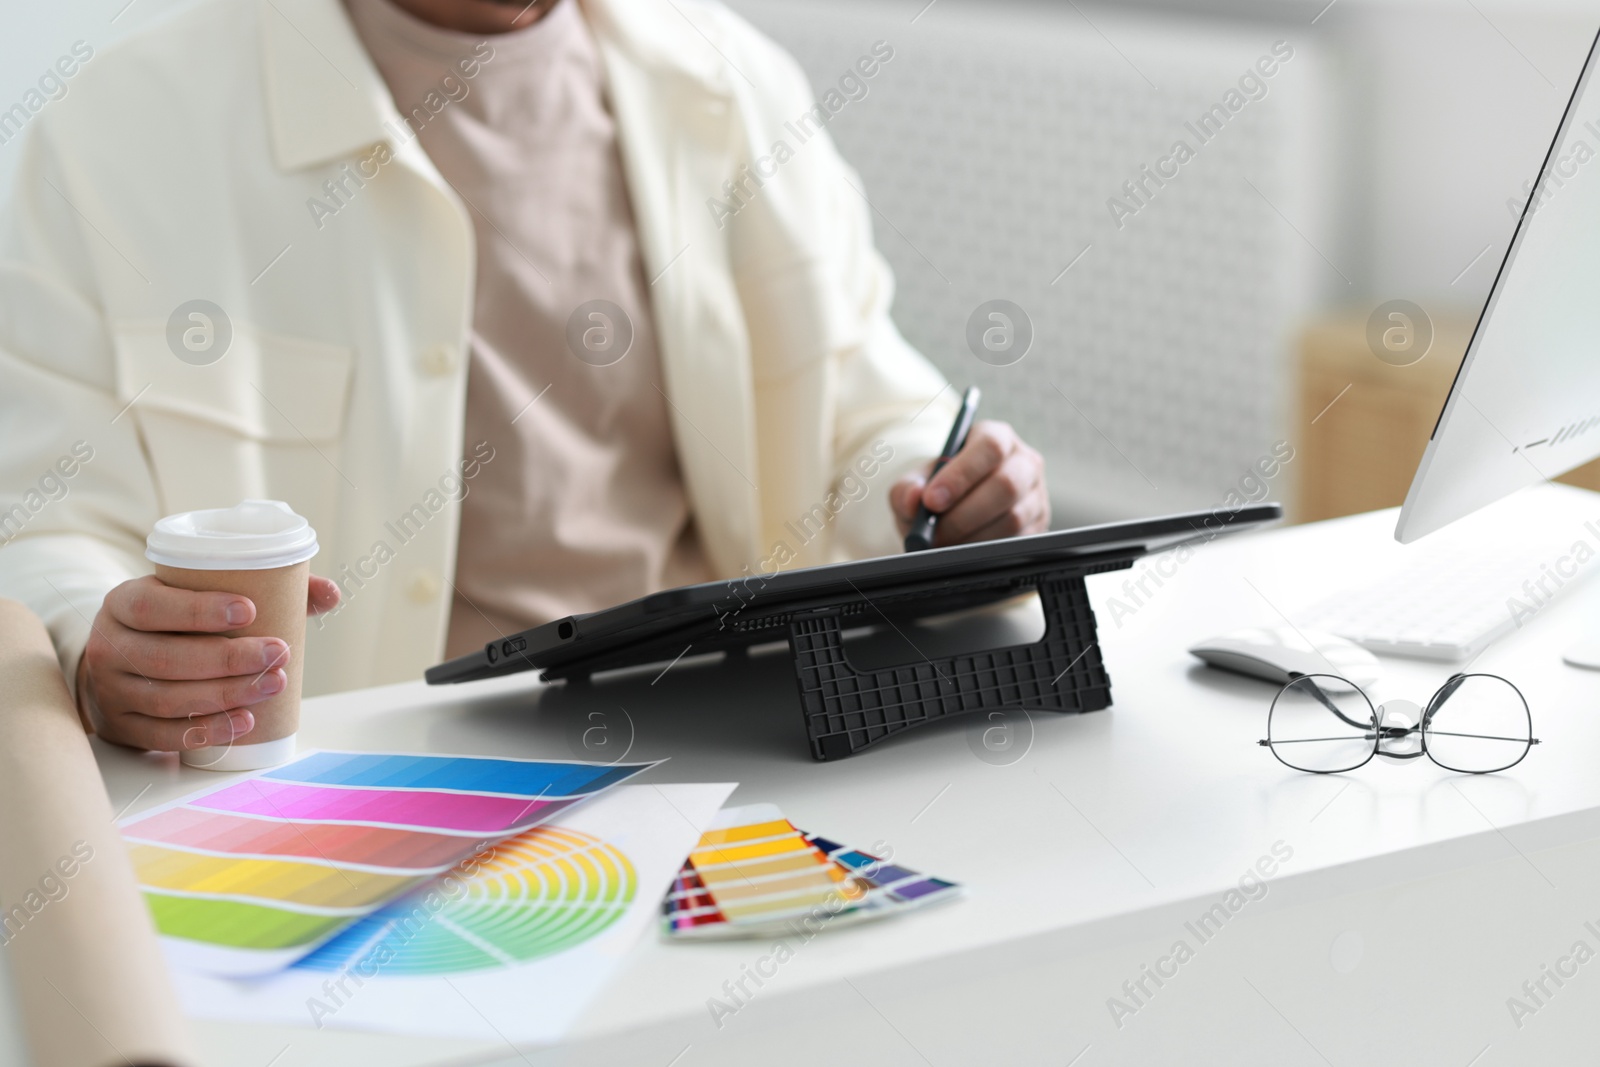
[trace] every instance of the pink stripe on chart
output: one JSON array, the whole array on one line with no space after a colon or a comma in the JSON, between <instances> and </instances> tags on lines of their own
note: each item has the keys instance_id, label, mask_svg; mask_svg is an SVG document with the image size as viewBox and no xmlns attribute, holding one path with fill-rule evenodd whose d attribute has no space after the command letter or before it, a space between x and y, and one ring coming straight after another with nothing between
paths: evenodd
<instances>
[{"instance_id":1,"label":"pink stripe on chart","mask_svg":"<svg viewBox=\"0 0 1600 1067\"><path fill-rule=\"evenodd\" d=\"M410 790L350 789L283 782L256 777L190 802L193 806L254 815L301 820L344 820L487 833L500 833L532 826L550 817L570 802Z\"/></svg>"}]
</instances>

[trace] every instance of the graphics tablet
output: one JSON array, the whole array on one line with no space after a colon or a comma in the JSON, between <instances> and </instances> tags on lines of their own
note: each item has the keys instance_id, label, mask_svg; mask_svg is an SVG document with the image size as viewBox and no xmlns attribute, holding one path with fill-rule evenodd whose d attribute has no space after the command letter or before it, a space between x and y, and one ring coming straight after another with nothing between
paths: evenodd
<instances>
[{"instance_id":1,"label":"graphics tablet","mask_svg":"<svg viewBox=\"0 0 1600 1067\"><path fill-rule=\"evenodd\" d=\"M1283 508L1269 503L1085 527L698 584L666 590L601 611L569 616L489 643L483 649L427 669L429 684L463 682L540 668L545 679L584 676L597 671L670 660L689 649L695 654L784 639L797 618L831 611L869 624L883 618L917 619L999 600L1036 587L1041 575L1081 575L1125 567L1141 556L1280 520Z\"/></svg>"}]
</instances>

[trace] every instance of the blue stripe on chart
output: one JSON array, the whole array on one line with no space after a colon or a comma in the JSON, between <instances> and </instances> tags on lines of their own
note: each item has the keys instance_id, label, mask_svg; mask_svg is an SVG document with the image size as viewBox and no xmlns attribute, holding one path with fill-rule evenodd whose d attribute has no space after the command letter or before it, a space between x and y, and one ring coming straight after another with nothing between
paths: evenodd
<instances>
[{"instance_id":1,"label":"blue stripe on chart","mask_svg":"<svg viewBox=\"0 0 1600 1067\"><path fill-rule=\"evenodd\" d=\"M377 787L395 789L441 789L498 793L516 796L557 798L595 792L635 775L650 764L599 766L563 761L518 761L473 757L322 752L313 754L265 773L264 778L317 785Z\"/></svg>"}]
</instances>

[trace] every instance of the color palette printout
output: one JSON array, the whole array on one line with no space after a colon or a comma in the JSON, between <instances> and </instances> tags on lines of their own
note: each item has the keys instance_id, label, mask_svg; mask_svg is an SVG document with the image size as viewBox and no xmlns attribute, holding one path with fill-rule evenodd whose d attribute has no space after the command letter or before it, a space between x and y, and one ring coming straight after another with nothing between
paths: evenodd
<instances>
[{"instance_id":1,"label":"color palette printout","mask_svg":"<svg viewBox=\"0 0 1600 1067\"><path fill-rule=\"evenodd\" d=\"M170 959L181 966L226 975L257 975L281 969L407 892L629 778L655 764L606 764L451 756L318 751L279 767L234 780L125 821L122 826L138 879Z\"/></svg>"},{"instance_id":2,"label":"color palette printout","mask_svg":"<svg viewBox=\"0 0 1600 1067\"><path fill-rule=\"evenodd\" d=\"M718 938L766 936L793 931L796 925L845 922L886 916L960 895L959 884L923 875L878 857L796 829L774 804L758 804L723 810L684 864L662 904L664 933L670 938Z\"/></svg>"},{"instance_id":3,"label":"color palette printout","mask_svg":"<svg viewBox=\"0 0 1600 1067\"><path fill-rule=\"evenodd\" d=\"M197 1017L357 1029L535 1045L561 1040L654 921L662 892L733 789L731 784L621 785L524 833L503 840L355 922L283 971L252 978L237 978L174 967L174 981L186 1013Z\"/></svg>"}]
</instances>

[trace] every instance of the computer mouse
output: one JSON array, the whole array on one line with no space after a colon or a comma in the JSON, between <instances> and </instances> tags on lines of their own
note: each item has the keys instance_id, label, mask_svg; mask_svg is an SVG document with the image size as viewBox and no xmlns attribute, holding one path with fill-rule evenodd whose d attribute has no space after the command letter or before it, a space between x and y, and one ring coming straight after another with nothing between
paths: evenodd
<instances>
[{"instance_id":1,"label":"computer mouse","mask_svg":"<svg viewBox=\"0 0 1600 1067\"><path fill-rule=\"evenodd\" d=\"M1281 685L1287 684L1294 676L1315 674L1340 676L1362 688L1370 687L1380 676L1380 663L1371 652L1345 639L1325 632L1301 630L1285 627L1243 629L1196 643L1187 650L1210 666L1263 679Z\"/></svg>"}]
</instances>

